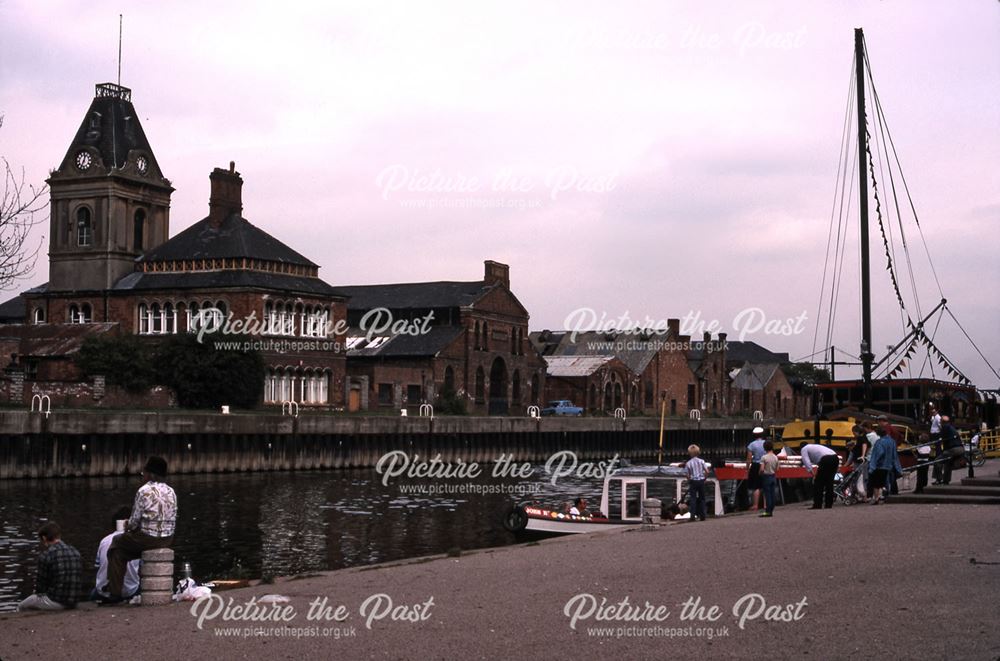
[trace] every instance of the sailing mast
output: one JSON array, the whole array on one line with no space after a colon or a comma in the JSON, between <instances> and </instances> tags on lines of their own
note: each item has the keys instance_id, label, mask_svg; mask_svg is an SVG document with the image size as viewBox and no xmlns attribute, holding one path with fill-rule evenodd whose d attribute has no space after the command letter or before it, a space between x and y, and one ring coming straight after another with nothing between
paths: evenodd
<instances>
[{"instance_id":1,"label":"sailing mast","mask_svg":"<svg viewBox=\"0 0 1000 661\"><path fill-rule=\"evenodd\" d=\"M861 269L862 320L862 337L860 357L862 361L864 389L864 407L870 407L872 403L872 365L874 357L872 350L869 241L868 193L867 188L867 144L864 75L864 65L865 59L863 29L855 28L856 91L857 107L858 154L860 230Z\"/></svg>"}]
</instances>

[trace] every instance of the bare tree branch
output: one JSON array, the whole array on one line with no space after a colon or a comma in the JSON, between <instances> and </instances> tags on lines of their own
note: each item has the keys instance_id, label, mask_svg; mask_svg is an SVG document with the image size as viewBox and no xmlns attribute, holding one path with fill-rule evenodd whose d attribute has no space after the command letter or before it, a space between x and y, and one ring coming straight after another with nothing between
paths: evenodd
<instances>
[{"instance_id":1,"label":"bare tree branch","mask_svg":"<svg viewBox=\"0 0 1000 661\"><path fill-rule=\"evenodd\" d=\"M40 213L47 207L46 200L47 186L37 188L26 181L26 176L23 167L18 174L5 157L0 157L3 163L3 186L0 192L0 290L12 289L17 281L29 277L33 272L38 255L42 247L44 237L40 238L37 245L30 241L31 230L45 218ZM3 116L0 114L0 128L3 124Z\"/></svg>"}]
</instances>

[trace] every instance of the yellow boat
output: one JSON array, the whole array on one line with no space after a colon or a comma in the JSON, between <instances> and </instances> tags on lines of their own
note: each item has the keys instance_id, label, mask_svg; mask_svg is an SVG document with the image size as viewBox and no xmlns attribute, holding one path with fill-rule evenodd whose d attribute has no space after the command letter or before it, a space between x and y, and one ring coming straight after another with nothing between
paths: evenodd
<instances>
[{"instance_id":1,"label":"yellow boat","mask_svg":"<svg viewBox=\"0 0 1000 661\"><path fill-rule=\"evenodd\" d=\"M771 427L771 438L775 440L777 448L786 447L797 451L803 444L818 443L835 448L844 448L847 442L854 439L853 428L860 421L852 416L841 420L806 420L797 419L784 425L782 428ZM892 426L900 432L902 440L901 447L910 445L911 429L907 426L896 423Z\"/></svg>"}]
</instances>

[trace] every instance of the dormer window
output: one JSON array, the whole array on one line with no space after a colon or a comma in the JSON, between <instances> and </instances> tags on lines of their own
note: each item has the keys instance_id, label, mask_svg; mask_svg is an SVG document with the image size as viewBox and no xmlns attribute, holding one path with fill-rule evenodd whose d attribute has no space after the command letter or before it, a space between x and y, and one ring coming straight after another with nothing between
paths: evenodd
<instances>
[{"instance_id":1,"label":"dormer window","mask_svg":"<svg viewBox=\"0 0 1000 661\"><path fill-rule=\"evenodd\" d=\"M76 217L77 223L77 238L78 246L91 246L93 237L91 211L86 207L80 207L77 211Z\"/></svg>"},{"instance_id":2,"label":"dormer window","mask_svg":"<svg viewBox=\"0 0 1000 661\"><path fill-rule=\"evenodd\" d=\"M45 309L40 307L33 310L33 324L44 324L46 321Z\"/></svg>"}]
</instances>

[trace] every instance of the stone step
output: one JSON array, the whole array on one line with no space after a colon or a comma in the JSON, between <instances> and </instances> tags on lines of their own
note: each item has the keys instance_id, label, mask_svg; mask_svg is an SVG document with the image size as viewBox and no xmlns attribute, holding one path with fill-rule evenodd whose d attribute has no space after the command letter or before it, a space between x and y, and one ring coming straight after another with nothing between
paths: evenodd
<instances>
[{"instance_id":1,"label":"stone step","mask_svg":"<svg viewBox=\"0 0 1000 661\"><path fill-rule=\"evenodd\" d=\"M963 478L961 482L963 486L1000 487L1000 479L994 478L982 478L979 477L975 478Z\"/></svg>"},{"instance_id":2,"label":"stone step","mask_svg":"<svg viewBox=\"0 0 1000 661\"><path fill-rule=\"evenodd\" d=\"M996 497L1000 497L1000 489L986 486L953 484L949 485L928 486L923 493L934 495L959 495Z\"/></svg>"},{"instance_id":3,"label":"stone step","mask_svg":"<svg viewBox=\"0 0 1000 661\"><path fill-rule=\"evenodd\" d=\"M941 494L937 495L926 492L922 494L906 494L893 496L886 502L889 504L970 504L993 505L1000 505L1000 493L996 496L979 496L953 495Z\"/></svg>"}]
</instances>

